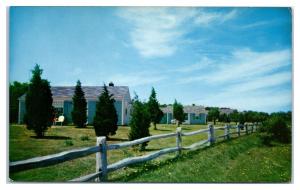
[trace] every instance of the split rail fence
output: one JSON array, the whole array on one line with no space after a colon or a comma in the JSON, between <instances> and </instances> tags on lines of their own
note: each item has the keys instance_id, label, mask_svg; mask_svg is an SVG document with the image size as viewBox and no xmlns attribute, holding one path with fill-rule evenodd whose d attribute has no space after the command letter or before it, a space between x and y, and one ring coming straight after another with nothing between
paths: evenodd
<instances>
[{"instance_id":1,"label":"split rail fence","mask_svg":"<svg viewBox=\"0 0 300 190\"><path fill-rule=\"evenodd\" d=\"M88 175L71 180L71 182L85 182L90 181L103 182L107 180L108 173L114 171L132 164L144 162L160 157L162 155L174 152L176 152L179 156L182 150L194 150L204 145L208 146L220 139L229 140L234 133L238 137L244 134L249 134L257 131L257 126L252 124L250 125L238 125L234 126L226 125L223 127L215 127L210 124L208 128L190 132L182 132L180 127L176 129L176 132L172 133L156 135L143 138L132 141L114 144L106 144L106 137L97 137L97 141L96 146L72 150L66 151L59 153L20 161L10 162L9 167L10 172L15 172L48 166L53 165L78 158L90 155L96 153L96 172ZM169 138L171 137L176 137L176 146L159 150L146 155L135 157L126 158L115 163L108 165L107 158L107 151L129 147L151 141L152 140L165 138ZM189 146L182 146L182 137L195 135L207 132L208 136L207 139L195 143ZM223 130L224 132L222 135L216 136L216 130ZM231 133L231 129L237 129Z\"/></svg>"}]
</instances>

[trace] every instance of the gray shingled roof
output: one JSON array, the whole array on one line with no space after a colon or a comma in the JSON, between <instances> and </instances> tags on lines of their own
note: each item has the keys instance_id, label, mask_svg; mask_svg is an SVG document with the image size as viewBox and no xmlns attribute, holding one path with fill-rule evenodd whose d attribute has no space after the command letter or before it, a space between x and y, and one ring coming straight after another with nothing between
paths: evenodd
<instances>
[{"instance_id":1,"label":"gray shingled roof","mask_svg":"<svg viewBox=\"0 0 300 190\"><path fill-rule=\"evenodd\" d=\"M229 108L221 108L219 109L220 113L220 114L224 114L224 113L228 115L232 113L234 110Z\"/></svg>"},{"instance_id":2,"label":"gray shingled roof","mask_svg":"<svg viewBox=\"0 0 300 190\"><path fill-rule=\"evenodd\" d=\"M74 94L75 86L52 86L51 89L53 99L57 98L70 99L72 98ZM121 98L129 99L128 101L130 101L129 89L127 86L107 86L108 90L110 94L113 94L113 97L117 99L123 99ZM103 90L103 86L82 86L82 88L85 94L85 98L88 99L93 99L98 98L101 93ZM24 99L25 97L25 93L24 95L20 97L20 99Z\"/></svg>"},{"instance_id":3,"label":"gray shingled roof","mask_svg":"<svg viewBox=\"0 0 300 190\"><path fill-rule=\"evenodd\" d=\"M207 114L208 113L204 106L198 106L194 105L196 106L184 106L183 111L184 109L184 113L197 113L195 114L205 113ZM162 113L172 113L173 111L173 106L169 106L165 107L163 107L160 109L164 112Z\"/></svg>"}]
</instances>

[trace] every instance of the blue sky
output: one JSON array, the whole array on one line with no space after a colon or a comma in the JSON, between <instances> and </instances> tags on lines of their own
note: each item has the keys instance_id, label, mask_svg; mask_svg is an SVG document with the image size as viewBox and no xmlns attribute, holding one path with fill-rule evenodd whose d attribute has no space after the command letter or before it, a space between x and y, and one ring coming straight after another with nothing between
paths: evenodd
<instances>
[{"instance_id":1,"label":"blue sky","mask_svg":"<svg viewBox=\"0 0 300 190\"><path fill-rule=\"evenodd\" d=\"M142 100L147 100L152 86L156 89L160 103L173 103L175 98L183 104L193 104L236 108L240 110L253 110L270 112L292 110L292 100L292 25L291 10L287 8L208 8L128 7L14 7L10 8L9 73L10 81L27 82L31 75L30 71L37 62L44 69L43 77L48 79L53 86L60 85L74 85L79 78L83 85L102 85L111 81L118 85L124 85L129 86L132 98L135 91Z\"/></svg>"}]
</instances>

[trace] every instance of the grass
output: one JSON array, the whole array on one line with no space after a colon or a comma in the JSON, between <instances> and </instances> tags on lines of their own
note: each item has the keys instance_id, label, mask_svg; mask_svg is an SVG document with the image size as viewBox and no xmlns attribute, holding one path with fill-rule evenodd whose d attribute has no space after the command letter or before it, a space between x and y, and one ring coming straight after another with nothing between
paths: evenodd
<instances>
[{"instance_id":1,"label":"grass","mask_svg":"<svg viewBox=\"0 0 300 190\"><path fill-rule=\"evenodd\" d=\"M257 135L249 135L227 142L223 142L211 147L195 151L185 152L182 156L163 161L155 160L147 163L134 166L127 170L135 170L129 174L111 179L112 181L129 182L136 182L169 183L167 182L176 183L178 182L183 183L230 183L253 182L260 183L291 182L291 146L278 144L273 147L262 146Z\"/></svg>"},{"instance_id":2,"label":"grass","mask_svg":"<svg viewBox=\"0 0 300 190\"><path fill-rule=\"evenodd\" d=\"M175 154L169 154L149 162L128 167L118 170L109 174L109 181L118 182L270 182L286 182L290 180L291 174L291 150L290 145L277 145L273 147L263 147L256 136L250 135L211 147L204 150L189 152L184 151L182 156L176 158ZM33 133L21 125L10 125L9 156L10 161L22 160L38 156L42 156L76 148L91 146L95 146L96 140L94 131L92 127L82 129L71 126L55 127L50 128L43 139L39 139L35 138ZM68 180L95 172L95 155L89 156L48 167L35 169L14 173L10 173L10 178L16 181L53 181L59 182ZM151 141L143 153L131 148L126 148L119 150L108 151L108 160L109 164L128 157L147 154L158 149L176 146L175 138L169 138ZM110 139L107 143L114 143L127 141L129 127L119 127L117 134ZM176 125L158 125L158 130L154 130L150 128L151 135L174 132L176 129ZM183 138L183 145L189 145L202 139L206 139L208 134L201 134ZM188 132L208 127L205 125L182 125L183 132ZM71 141L73 145L67 145L66 141ZM257 169L261 170L258 176ZM223 133L223 130L217 133Z\"/></svg>"}]
</instances>

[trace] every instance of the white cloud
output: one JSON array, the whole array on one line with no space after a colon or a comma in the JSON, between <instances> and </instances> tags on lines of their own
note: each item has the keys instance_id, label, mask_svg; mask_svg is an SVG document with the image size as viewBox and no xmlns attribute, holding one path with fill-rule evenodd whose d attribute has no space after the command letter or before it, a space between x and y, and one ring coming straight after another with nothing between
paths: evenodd
<instances>
[{"instance_id":1,"label":"white cloud","mask_svg":"<svg viewBox=\"0 0 300 190\"><path fill-rule=\"evenodd\" d=\"M236 18L237 14L238 16L238 11L235 9L231 11L225 14L224 13L222 19L221 17L221 22L225 22L230 20Z\"/></svg>"},{"instance_id":2,"label":"white cloud","mask_svg":"<svg viewBox=\"0 0 300 190\"><path fill-rule=\"evenodd\" d=\"M287 82L291 82L292 79L291 72L286 71L282 72L281 72L274 74L256 78L247 82L237 84L233 85L230 85L226 90L229 92L239 92L237 93L251 91L260 89L265 88L276 86L287 83Z\"/></svg>"},{"instance_id":3,"label":"white cloud","mask_svg":"<svg viewBox=\"0 0 300 190\"><path fill-rule=\"evenodd\" d=\"M237 15L237 10L232 10L232 11L225 13L211 12L207 12L203 11L199 12L194 21L196 24L205 25L209 25L213 23L223 23L230 20L235 18Z\"/></svg>"},{"instance_id":4,"label":"white cloud","mask_svg":"<svg viewBox=\"0 0 300 190\"><path fill-rule=\"evenodd\" d=\"M180 83L188 83L198 81L203 81L212 84L224 83L237 82L246 80L269 73L275 70L291 64L291 52L287 49L278 51L266 52L255 52L248 49L233 51L230 56L223 60L219 60L220 62L214 70L210 72L204 73L199 74L199 75L186 78L185 81L180 81Z\"/></svg>"},{"instance_id":5,"label":"white cloud","mask_svg":"<svg viewBox=\"0 0 300 190\"><path fill-rule=\"evenodd\" d=\"M281 111L282 107L290 106L292 101L292 95L290 90L275 91L269 90L263 90L257 91L249 91L245 92L233 91L229 92L229 91L218 93L213 96L206 97L201 99L201 103L212 106L227 107L235 108L241 110L252 110L263 111L268 112Z\"/></svg>"},{"instance_id":6,"label":"white cloud","mask_svg":"<svg viewBox=\"0 0 300 190\"><path fill-rule=\"evenodd\" d=\"M209 72L202 72L197 76L186 78L182 81L177 82L183 84L202 81L208 85L213 85L213 89L219 89L213 94L204 94L198 101L204 104L214 106L225 106L245 110L249 109L254 110L269 111L278 111L283 107L290 106L292 101L291 88L288 84L291 84L292 78L291 68L287 68L291 65L291 51L287 49L278 51L266 52L254 52L248 49L232 52L231 56L221 61L216 68Z\"/></svg>"},{"instance_id":7,"label":"white cloud","mask_svg":"<svg viewBox=\"0 0 300 190\"><path fill-rule=\"evenodd\" d=\"M213 60L212 60L207 57L202 57L200 61L194 64L188 65L184 65L186 66L182 67L172 70L173 71L181 73L187 73L200 70L205 69L209 67L213 67L214 63Z\"/></svg>"},{"instance_id":8,"label":"white cloud","mask_svg":"<svg viewBox=\"0 0 300 190\"><path fill-rule=\"evenodd\" d=\"M132 44L139 52L142 56L147 57L160 57L169 56L173 54L177 49L177 43L184 33L184 28L179 28L185 20L192 17L195 13L194 9L190 9L176 8L171 9L158 7L149 7L145 8L139 7L134 8L124 8L119 11L119 16L123 18L129 22L133 26L130 32L130 36Z\"/></svg>"},{"instance_id":9,"label":"white cloud","mask_svg":"<svg viewBox=\"0 0 300 190\"><path fill-rule=\"evenodd\" d=\"M260 22L256 22L240 26L238 26L240 30L241 29L248 29L260 26L264 26L270 24L270 21L258 21Z\"/></svg>"},{"instance_id":10,"label":"white cloud","mask_svg":"<svg viewBox=\"0 0 300 190\"><path fill-rule=\"evenodd\" d=\"M202 9L188 8L180 8L146 7L136 7L132 8L122 8L117 14L131 24L130 37L132 46L137 49L141 56L149 58L154 57L164 57L173 55L177 50L180 45L187 40L182 38L188 32L188 28L195 24L197 25L202 24L206 25L217 22L222 23L232 19L236 17L238 11L234 10L226 13L211 12L207 12ZM192 21L187 26L186 23L187 21Z\"/></svg>"}]
</instances>

